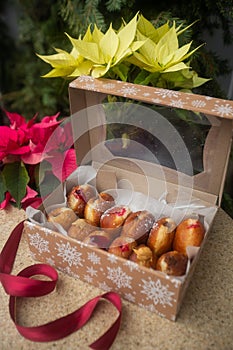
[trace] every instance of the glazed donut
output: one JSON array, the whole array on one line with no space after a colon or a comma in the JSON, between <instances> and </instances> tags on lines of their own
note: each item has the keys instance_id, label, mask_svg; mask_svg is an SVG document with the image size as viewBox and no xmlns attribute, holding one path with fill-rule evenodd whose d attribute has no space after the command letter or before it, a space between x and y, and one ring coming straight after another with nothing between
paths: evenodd
<instances>
[{"instance_id":1,"label":"glazed donut","mask_svg":"<svg viewBox=\"0 0 233 350\"><path fill-rule=\"evenodd\" d=\"M173 249L178 251L184 254L187 254L186 250L187 246L200 246L204 237L205 233L205 230L203 225L198 219L194 218L188 218L181 222L177 227L173 243Z\"/></svg>"},{"instance_id":2,"label":"glazed donut","mask_svg":"<svg viewBox=\"0 0 233 350\"><path fill-rule=\"evenodd\" d=\"M106 231L100 230L96 230L92 232L82 241L85 243L94 247L103 249L107 250L110 245L112 241L112 238L110 233Z\"/></svg>"},{"instance_id":3,"label":"glazed donut","mask_svg":"<svg viewBox=\"0 0 233 350\"><path fill-rule=\"evenodd\" d=\"M122 206L115 206L107 210L101 215L100 222L100 227L105 230L109 230L111 231L114 238L116 238L120 233L122 226L124 223L126 219L131 212L130 208L126 206L120 205Z\"/></svg>"},{"instance_id":4,"label":"glazed donut","mask_svg":"<svg viewBox=\"0 0 233 350\"><path fill-rule=\"evenodd\" d=\"M133 212L129 214L124 223L121 234L132 238L136 240L138 244L145 243L147 240L149 233L149 232L152 227L155 220L153 215L148 211L147 210L143 210L141 211Z\"/></svg>"},{"instance_id":5,"label":"glazed donut","mask_svg":"<svg viewBox=\"0 0 233 350\"><path fill-rule=\"evenodd\" d=\"M99 226L100 222L100 218L103 213L108 209L115 205L115 202L113 197L109 194L102 192L96 197L94 197L89 200L86 205L84 211L84 218L88 220L94 225Z\"/></svg>"},{"instance_id":6,"label":"glazed donut","mask_svg":"<svg viewBox=\"0 0 233 350\"><path fill-rule=\"evenodd\" d=\"M84 216L84 211L86 204L90 199L91 198L96 196L96 189L92 186L88 184L86 184L82 185L74 186L67 196L67 203L68 207L72 209L78 216L79 218L83 218Z\"/></svg>"},{"instance_id":7,"label":"glazed donut","mask_svg":"<svg viewBox=\"0 0 233 350\"><path fill-rule=\"evenodd\" d=\"M181 276L185 274L186 272L188 260L187 256L182 253L175 251L169 251L169 252L162 254L158 259L156 265L156 269L167 274L168 275L177 276Z\"/></svg>"},{"instance_id":8,"label":"glazed donut","mask_svg":"<svg viewBox=\"0 0 233 350\"><path fill-rule=\"evenodd\" d=\"M156 256L159 256L168 251L172 249L172 245L175 233L176 224L172 219L168 217L164 217L155 222L149 234L148 241L147 239L147 244L151 249Z\"/></svg>"},{"instance_id":9,"label":"glazed donut","mask_svg":"<svg viewBox=\"0 0 233 350\"><path fill-rule=\"evenodd\" d=\"M67 235L77 240L81 241L86 238L89 234L95 230L96 230L96 226L93 226L92 223L88 222L89 221L81 218L78 218L77 220L72 223L69 229Z\"/></svg>"},{"instance_id":10,"label":"glazed donut","mask_svg":"<svg viewBox=\"0 0 233 350\"><path fill-rule=\"evenodd\" d=\"M68 231L68 230L71 225L77 218L76 214L70 209L66 207L60 207L62 208L57 208L52 210L47 216L47 221L51 223L58 224L60 224L64 229L64 230Z\"/></svg>"},{"instance_id":11,"label":"glazed donut","mask_svg":"<svg viewBox=\"0 0 233 350\"><path fill-rule=\"evenodd\" d=\"M141 266L143 266L155 269L156 267L156 265L157 257L155 256L150 248L144 244L142 244L134 248L132 253L129 257L129 260L133 261L140 265Z\"/></svg>"},{"instance_id":12,"label":"glazed donut","mask_svg":"<svg viewBox=\"0 0 233 350\"><path fill-rule=\"evenodd\" d=\"M128 259L131 254L132 254L133 250L137 245L136 241L133 238L125 236L120 236L116 238L115 238L111 244L108 250L108 252L115 255L123 258Z\"/></svg>"}]
</instances>

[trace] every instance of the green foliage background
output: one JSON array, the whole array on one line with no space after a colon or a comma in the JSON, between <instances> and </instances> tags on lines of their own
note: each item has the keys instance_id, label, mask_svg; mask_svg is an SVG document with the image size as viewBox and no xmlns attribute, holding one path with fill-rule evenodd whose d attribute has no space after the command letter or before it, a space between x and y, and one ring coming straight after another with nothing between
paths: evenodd
<instances>
[{"instance_id":1,"label":"green foliage background","mask_svg":"<svg viewBox=\"0 0 233 350\"><path fill-rule=\"evenodd\" d=\"M53 79L44 79L40 77L49 71L49 67L37 57L36 53L43 54L54 54L53 47L69 50L70 43L64 34L66 32L74 37L84 33L90 23L95 23L104 30L112 22L114 27L118 27L121 22L122 16L127 22L139 11L156 25L160 25L169 19L175 19L186 24L199 20L185 35L192 37L195 47L204 42L203 33L213 34L216 28L221 28L225 44L229 45L233 43L232 27L233 23L233 5L232 0L180 0L175 2L171 0L156 1L152 2L148 0L10 0L0 3L0 30L1 34L0 41L1 46L0 57L1 62L0 75L1 106L11 111L20 113L30 120L37 112L39 118L45 115L53 115L60 110L62 116L69 116L68 81L61 78ZM199 88L198 93L225 98L226 96L217 82L218 77L230 72L229 64L224 57L218 56L216 52L212 52L204 45L195 55L192 61L192 66L200 76L213 79ZM8 8L11 8L16 12L16 22L17 32L16 36L12 36L7 22L4 17ZM226 208L233 208L231 194L226 193L225 198ZM0 125L4 122L2 114L0 116Z\"/></svg>"}]
</instances>

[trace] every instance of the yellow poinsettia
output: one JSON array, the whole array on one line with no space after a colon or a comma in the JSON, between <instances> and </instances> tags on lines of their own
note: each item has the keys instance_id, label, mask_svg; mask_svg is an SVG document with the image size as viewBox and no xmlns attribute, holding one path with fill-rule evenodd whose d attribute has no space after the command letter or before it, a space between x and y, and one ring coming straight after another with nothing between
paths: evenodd
<instances>
[{"instance_id":1,"label":"yellow poinsettia","mask_svg":"<svg viewBox=\"0 0 233 350\"><path fill-rule=\"evenodd\" d=\"M103 76L113 67L119 64L123 60L137 50L143 45L144 41L135 41L135 38L137 26L137 15L127 24L122 26L118 32L113 29L111 23L105 34L100 31L95 24L93 32L92 33L89 26L83 38L75 39L67 35L73 47L71 52L69 53L63 50L55 49L58 54L50 55L38 55L41 59L50 64L54 69L43 77L55 77L59 76L76 77L82 75L91 75L96 78Z\"/></svg>"},{"instance_id":2,"label":"yellow poinsettia","mask_svg":"<svg viewBox=\"0 0 233 350\"><path fill-rule=\"evenodd\" d=\"M103 77L117 79L142 84L165 87L170 86L174 86L174 88L184 88L184 86L190 86L190 88L200 85L208 80L200 78L191 68L187 60L200 46L191 51L192 42L179 47L178 36L194 24L193 23L182 29L182 25L176 26L175 20L172 26L168 22L157 28L142 15L137 13L129 23L122 22L121 27L117 30L113 29L112 23L104 34L95 24L92 31L91 26L89 26L84 36L76 39L66 34L72 46L70 53L60 49L55 49L56 53L53 55L37 55L43 60L52 66L52 70L43 77L63 77L74 78L83 75L89 75L95 78ZM173 81L176 76L177 82Z\"/></svg>"},{"instance_id":3,"label":"yellow poinsettia","mask_svg":"<svg viewBox=\"0 0 233 350\"><path fill-rule=\"evenodd\" d=\"M137 14L129 23L121 27L119 31L117 32L113 29L111 24L105 34L101 35L95 35L94 31L92 36L88 42L80 39L76 40L73 43L74 46L81 55L93 63L91 74L94 78L98 78L105 75L111 68L117 65L122 61L129 56L143 45L144 41L135 41L135 38L137 26Z\"/></svg>"},{"instance_id":4,"label":"yellow poinsettia","mask_svg":"<svg viewBox=\"0 0 233 350\"><path fill-rule=\"evenodd\" d=\"M199 47L189 52L192 42L189 43L180 47L178 41L177 30L173 22L173 26L167 30L167 27L164 27L162 32L160 31L156 34L156 29L154 32L150 31L152 33L151 37L155 40L149 38L145 42L143 46L136 53L135 51L129 62L143 69L153 73L157 72L164 73L177 71L190 68L184 61L194 53ZM146 37L138 30L137 34L137 38L142 41Z\"/></svg>"}]
</instances>

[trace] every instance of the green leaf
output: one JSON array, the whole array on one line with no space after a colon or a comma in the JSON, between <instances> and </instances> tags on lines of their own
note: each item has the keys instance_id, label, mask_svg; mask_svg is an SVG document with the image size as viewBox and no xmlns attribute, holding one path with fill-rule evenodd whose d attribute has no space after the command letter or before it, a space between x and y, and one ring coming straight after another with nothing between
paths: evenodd
<instances>
[{"instance_id":1,"label":"green leaf","mask_svg":"<svg viewBox=\"0 0 233 350\"><path fill-rule=\"evenodd\" d=\"M5 184L7 189L13 198L15 199L17 207L20 208L20 204L22 199L23 199L26 194L26 187L30 179L28 175L27 171L23 163L21 162L16 162L14 163L9 163L4 166L3 173L5 180Z\"/></svg>"},{"instance_id":2,"label":"green leaf","mask_svg":"<svg viewBox=\"0 0 233 350\"><path fill-rule=\"evenodd\" d=\"M5 178L4 177L3 172L0 172L0 204L5 198L5 193L7 190L5 182Z\"/></svg>"}]
</instances>

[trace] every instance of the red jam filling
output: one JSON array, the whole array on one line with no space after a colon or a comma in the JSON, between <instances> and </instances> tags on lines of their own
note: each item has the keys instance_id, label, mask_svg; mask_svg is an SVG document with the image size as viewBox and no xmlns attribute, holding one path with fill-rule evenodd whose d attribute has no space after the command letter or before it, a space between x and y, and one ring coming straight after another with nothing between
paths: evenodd
<instances>
[{"instance_id":1,"label":"red jam filling","mask_svg":"<svg viewBox=\"0 0 233 350\"><path fill-rule=\"evenodd\" d=\"M75 190L74 192L74 196L78 199L80 199L85 202L86 202L85 197L84 198L83 194L81 190Z\"/></svg>"},{"instance_id":2,"label":"red jam filling","mask_svg":"<svg viewBox=\"0 0 233 350\"><path fill-rule=\"evenodd\" d=\"M198 223L194 223L196 224L192 224L187 227L188 229L195 228L199 228L200 226L200 224Z\"/></svg>"},{"instance_id":3,"label":"red jam filling","mask_svg":"<svg viewBox=\"0 0 233 350\"><path fill-rule=\"evenodd\" d=\"M122 252L126 252L129 251L129 246L127 245L123 245L120 247Z\"/></svg>"},{"instance_id":4,"label":"red jam filling","mask_svg":"<svg viewBox=\"0 0 233 350\"><path fill-rule=\"evenodd\" d=\"M120 209L122 210L116 212L116 213L118 216L122 216L126 213L126 209L124 208Z\"/></svg>"}]
</instances>

